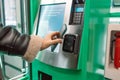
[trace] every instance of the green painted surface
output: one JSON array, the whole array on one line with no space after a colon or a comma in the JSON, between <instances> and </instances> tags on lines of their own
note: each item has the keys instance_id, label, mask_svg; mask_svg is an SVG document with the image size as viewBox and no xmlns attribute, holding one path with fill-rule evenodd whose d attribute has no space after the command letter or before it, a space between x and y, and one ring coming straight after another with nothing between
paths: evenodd
<instances>
[{"instance_id":1,"label":"green painted surface","mask_svg":"<svg viewBox=\"0 0 120 80\"><path fill-rule=\"evenodd\" d=\"M32 63L32 80L38 80L38 71L40 71L52 76L52 80L104 80L104 70L105 58L106 40L106 34L108 22L109 16L115 16L113 15L115 14L111 15L109 12L110 6L110 0L86 0L85 7L84 25L84 27L82 37L82 41L80 51L79 61L78 68L79 69L81 68L81 70L68 70L58 68L50 66L40 62L39 61L35 59ZM34 20L34 17L31 19ZM31 1L35 2L33 0ZM31 29L32 31L32 28Z\"/></svg>"},{"instance_id":2,"label":"green painted surface","mask_svg":"<svg viewBox=\"0 0 120 80\"><path fill-rule=\"evenodd\" d=\"M29 75L27 75L25 76L18 80L30 80L30 79Z\"/></svg>"},{"instance_id":3,"label":"green painted surface","mask_svg":"<svg viewBox=\"0 0 120 80\"><path fill-rule=\"evenodd\" d=\"M105 58L106 46L107 34L106 36L107 32L107 27L109 22L108 21L110 14L110 0L91 0L90 3L89 15L90 14L89 20L88 24L89 22L89 38L88 51L87 58L88 56L87 63L87 78L88 76L87 80L104 80L104 70Z\"/></svg>"},{"instance_id":4,"label":"green painted surface","mask_svg":"<svg viewBox=\"0 0 120 80\"><path fill-rule=\"evenodd\" d=\"M33 73L33 80L38 80L38 76L37 78L38 74L38 71L44 72L45 73L51 76L52 76L52 80L74 80L72 79L76 80L80 80L79 79L81 76L81 71L68 70L56 68L51 66L45 65L47 64L42 63L37 60L34 60L32 65L35 67L32 69Z\"/></svg>"},{"instance_id":5,"label":"green painted surface","mask_svg":"<svg viewBox=\"0 0 120 80\"><path fill-rule=\"evenodd\" d=\"M31 34L33 30L34 23L38 9L39 8L40 0L30 0L30 30L29 28L30 32L29 30L30 34Z\"/></svg>"}]
</instances>

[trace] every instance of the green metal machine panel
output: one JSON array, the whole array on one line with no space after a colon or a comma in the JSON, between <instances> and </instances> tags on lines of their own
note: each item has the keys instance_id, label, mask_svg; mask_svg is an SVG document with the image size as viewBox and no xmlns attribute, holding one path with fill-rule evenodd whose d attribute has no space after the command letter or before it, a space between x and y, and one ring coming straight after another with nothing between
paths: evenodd
<instances>
[{"instance_id":1,"label":"green metal machine panel","mask_svg":"<svg viewBox=\"0 0 120 80\"><path fill-rule=\"evenodd\" d=\"M32 32L34 27L34 23L37 13L39 6L41 0L30 0L30 30L29 28L30 32L31 35Z\"/></svg>"},{"instance_id":2,"label":"green metal machine panel","mask_svg":"<svg viewBox=\"0 0 120 80\"><path fill-rule=\"evenodd\" d=\"M88 76L87 80L102 80L106 79L104 77L104 68L105 60L106 46L107 34L106 36L107 32L107 27L109 22L110 4L111 4L110 0L91 0L89 4L90 4L90 8L88 12L89 12L90 16L89 17L89 40L88 49L88 53L87 58L88 56L87 63L87 78Z\"/></svg>"},{"instance_id":3,"label":"green metal machine panel","mask_svg":"<svg viewBox=\"0 0 120 80\"><path fill-rule=\"evenodd\" d=\"M45 73L51 76L52 76L52 80L78 80L82 77L81 72L81 71L68 70L57 68L50 66L47 65L38 61L39 60L34 60L32 65L35 67L32 69L33 74L32 77L33 75L32 80L40 80L38 78L39 74L38 76L38 71Z\"/></svg>"}]
</instances>

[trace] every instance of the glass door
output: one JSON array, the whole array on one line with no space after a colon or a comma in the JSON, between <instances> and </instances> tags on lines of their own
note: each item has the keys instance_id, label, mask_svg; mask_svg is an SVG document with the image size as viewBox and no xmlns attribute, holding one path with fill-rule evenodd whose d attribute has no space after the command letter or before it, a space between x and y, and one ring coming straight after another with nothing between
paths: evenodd
<instances>
[{"instance_id":1,"label":"glass door","mask_svg":"<svg viewBox=\"0 0 120 80\"><path fill-rule=\"evenodd\" d=\"M26 33L27 35L28 31L27 22L26 11L25 13L26 9L26 5L25 1L27 0L1 0L2 6L2 11L1 9L2 15L3 13L1 20L2 18L3 23L5 26L8 25L13 25L17 26L15 27L18 31L22 33ZM1 63L2 68L2 72L4 76L3 79L6 80L10 79L15 80L22 77L28 73L28 63L20 57L16 56L15 56L14 56L5 55L1 56L2 65Z\"/></svg>"}]
</instances>

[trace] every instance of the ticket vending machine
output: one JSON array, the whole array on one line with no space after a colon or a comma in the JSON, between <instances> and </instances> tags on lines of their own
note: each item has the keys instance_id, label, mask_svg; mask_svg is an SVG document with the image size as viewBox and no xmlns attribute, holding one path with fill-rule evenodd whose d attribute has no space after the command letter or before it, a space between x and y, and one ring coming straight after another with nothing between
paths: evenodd
<instances>
[{"instance_id":1,"label":"ticket vending machine","mask_svg":"<svg viewBox=\"0 0 120 80\"><path fill-rule=\"evenodd\" d=\"M47 34L54 31L59 31L60 33L60 37L61 37L63 41L62 44L59 44L53 45L44 50L40 51L37 56L35 60L32 65L37 64L36 67L36 71L32 70L33 77L31 78L34 80L57 80L61 79L60 76L62 76L61 72L61 70L66 72L67 69L68 74L70 70L71 75L74 73L74 74L78 74L81 69L82 64L80 63L81 61L81 52L80 54L81 43L83 28L83 24L84 6L84 1L82 0L64 0L63 2L46 4L41 4L39 8L38 15L36 22L35 34L40 36L43 37ZM60 70L60 71L54 72L56 70L51 70L53 69ZM80 64L81 66L77 65ZM73 72L71 72L72 71L73 69ZM69 74L67 75L70 76ZM35 76L34 74L35 72Z\"/></svg>"},{"instance_id":2,"label":"ticket vending machine","mask_svg":"<svg viewBox=\"0 0 120 80\"><path fill-rule=\"evenodd\" d=\"M65 2L60 3L44 4L40 5L36 27L35 34L40 36L43 37L47 34L51 32L58 31L60 32L60 36L63 40L63 42L64 43L60 44L53 45L46 49L42 51L40 51L36 58L38 60L43 63L59 68L67 69L80 70L80 68L78 68L78 60L80 55L80 47L82 35L83 29L83 24L84 6L84 1L82 0L65 0Z\"/></svg>"},{"instance_id":3,"label":"ticket vending machine","mask_svg":"<svg viewBox=\"0 0 120 80\"><path fill-rule=\"evenodd\" d=\"M104 75L104 60L103 60L105 53L105 46L104 42L106 42L106 28L108 23L108 19L109 11L110 0L59 0L49 0L46 2L47 4L43 4L42 1L39 9L38 20L36 20L37 24L35 28L37 28L34 33L43 37L48 33L54 31L60 31L62 36L60 37L64 40L62 44L53 45L51 46L47 49L39 52L39 53L36 58L32 63L32 74L30 77L32 76L32 80L94 80L105 80ZM49 5L47 2L51 1ZM60 16L58 20L58 17L55 16ZM49 16L47 17L45 19L45 16ZM72 46L71 48L67 46ZM83 18L83 14L84 16L84 21ZM84 22L84 27L83 24L83 20ZM79 43L78 44L78 45L75 44ZM77 48L74 47L78 46L77 47ZM53 24L56 23L58 24ZM49 28L48 26L49 23ZM42 26L37 26L40 25Z\"/></svg>"}]
</instances>

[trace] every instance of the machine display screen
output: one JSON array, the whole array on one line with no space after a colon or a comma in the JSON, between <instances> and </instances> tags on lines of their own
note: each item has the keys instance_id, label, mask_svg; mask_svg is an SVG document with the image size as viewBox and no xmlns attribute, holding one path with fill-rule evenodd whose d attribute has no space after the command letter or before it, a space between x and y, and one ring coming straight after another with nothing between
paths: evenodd
<instances>
[{"instance_id":1,"label":"machine display screen","mask_svg":"<svg viewBox=\"0 0 120 80\"><path fill-rule=\"evenodd\" d=\"M75 12L83 12L84 10L84 8L80 7L76 7L75 10Z\"/></svg>"},{"instance_id":2,"label":"machine display screen","mask_svg":"<svg viewBox=\"0 0 120 80\"><path fill-rule=\"evenodd\" d=\"M64 15L65 7L65 3L60 3L58 4L50 4L40 5L39 15L38 20L39 18L37 26L37 35L40 35L38 36L43 37L47 34L51 32L57 31L61 31L60 30L63 24ZM50 50L51 47L50 47L46 50ZM55 50L57 53L58 49L56 46L57 49Z\"/></svg>"}]
</instances>

